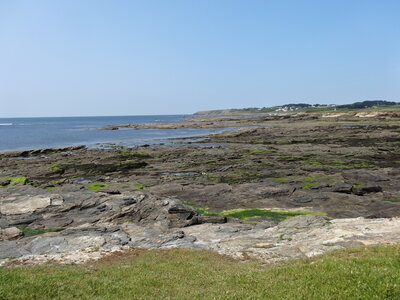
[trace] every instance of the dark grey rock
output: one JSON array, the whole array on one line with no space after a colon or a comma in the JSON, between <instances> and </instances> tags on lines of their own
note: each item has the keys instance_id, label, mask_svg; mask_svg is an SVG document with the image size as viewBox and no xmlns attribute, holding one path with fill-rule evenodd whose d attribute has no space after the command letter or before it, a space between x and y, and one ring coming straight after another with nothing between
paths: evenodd
<instances>
[{"instance_id":1,"label":"dark grey rock","mask_svg":"<svg viewBox=\"0 0 400 300\"><path fill-rule=\"evenodd\" d=\"M360 186L352 188L352 193L356 194L357 195L362 195L370 193L373 193L382 192L382 187L378 185L370 184Z\"/></svg>"},{"instance_id":2,"label":"dark grey rock","mask_svg":"<svg viewBox=\"0 0 400 300\"><path fill-rule=\"evenodd\" d=\"M350 194L352 190L352 185L350 184L338 181L339 182L335 182L332 187L332 191L335 192Z\"/></svg>"},{"instance_id":3,"label":"dark grey rock","mask_svg":"<svg viewBox=\"0 0 400 300\"><path fill-rule=\"evenodd\" d=\"M188 220L190 219L197 214L196 210L192 207L184 204L177 201L173 202L175 203L170 204L170 206L168 209L168 213L178 215L180 219L184 220Z\"/></svg>"},{"instance_id":4,"label":"dark grey rock","mask_svg":"<svg viewBox=\"0 0 400 300\"><path fill-rule=\"evenodd\" d=\"M26 249L28 251L32 254L46 254L63 252L67 246L68 245L65 237L60 236L56 236L54 237L39 237L30 242L27 246Z\"/></svg>"},{"instance_id":5,"label":"dark grey rock","mask_svg":"<svg viewBox=\"0 0 400 300\"><path fill-rule=\"evenodd\" d=\"M48 219L42 220L41 220L30 225L31 228L33 226L51 229L58 228L63 228L69 225L73 222L73 219L67 217L61 216L55 216Z\"/></svg>"},{"instance_id":6,"label":"dark grey rock","mask_svg":"<svg viewBox=\"0 0 400 300\"><path fill-rule=\"evenodd\" d=\"M319 183L314 185L310 188L313 189L321 189L325 188L330 187L330 185L326 183Z\"/></svg>"},{"instance_id":7,"label":"dark grey rock","mask_svg":"<svg viewBox=\"0 0 400 300\"><path fill-rule=\"evenodd\" d=\"M296 196L292 198L291 199L292 202L297 203L306 203L311 202L317 200L325 201L329 199L330 198L326 195L322 193L312 193L303 195L299 196Z\"/></svg>"},{"instance_id":8,"label":"dark grey rock","mask_svg":"<svg viewBox=\"0 0 400 300\"><path fill-rule=\"evenodd\" d=\"M14 241L0 241L0 259L12 258L16 258L29 254L29 252L22 248L18 246L18 244Z\"/></svg>"},{"instance_id":9,"label":"dark grey rock","mask_svg":"<svg viewBox=\"0 0 400 300\"><path fill-rule=\"evenodd\" d=\"M10 226L23 225L27 225L32 223L37 220L41 218L39 215L27 215L29 216L24 216L20 218L11 219L9 220L9 224Z\"/></svg>"},{"instance_id":10,"label":"dark grey rock","mask_svg":"<svg viewBox=\"0 0 400 300\"><path fill-rule=\"evenodd\" d=\"M11 181L7 179L2 179L4 180L0 180L0 186L6 186L10 184L11 182Z\"/></svg>"},{"instance_id":11,"label":"dark grey rock","mask_svg":"<svg viewBox=\"0 0 400 300\"><path fill-rule=\"evenodd\" d=\"M191 220L191 222L186 225L190 226L188 225L193 225L207 223L211 223L218 224L225 223L227 222L227 218L222 216L194 216Z\"/></svg>"},{"instance_id":12,"label":"dark grey rock","mask_svg":"<svg viewBox=\"0 0 400 300\"><path fill-rule=\"evenodd\" d=\"M5 228L10 226L10 222L4 218L0 217L0 228Z\"/></svg>"},{"instance_id":13,"label":"dark grey rock","mask_svg":"<svg viewBox=\"0 0 400 300\"><path fill-rule=\"evenodd\" d=\"M278 225L272 222L266 221L262 222L258 222L260 223L256 224L255 228L258 229L267 229L272 227L276 227L274 226Z\"/></svg>"},{"instance_id":14,"label":"dark grey rock","mask_svg":"<svg viewBox=\"0 0 400 300\"><path fill-rule=\"evenodd\" d=\"M121 194L120 190L113 188L109 188L109 187L107 188L101 188L97 191L104 193L114 195Z\"/></svg>"},{"instance_id":15,"label":"dark grey rock","mask_svg":"<svg viewBox=\"0 0 400 300\"><path fill-rule=\"evenodd\" d=\"M357 182L373 182L388 181L391 179L390 178L384 175L380 174L374 174L374 173L363 170L345 170L347 171L343 171L343 176L346 178L351 179Z\"/></svg>"}]
</instances>

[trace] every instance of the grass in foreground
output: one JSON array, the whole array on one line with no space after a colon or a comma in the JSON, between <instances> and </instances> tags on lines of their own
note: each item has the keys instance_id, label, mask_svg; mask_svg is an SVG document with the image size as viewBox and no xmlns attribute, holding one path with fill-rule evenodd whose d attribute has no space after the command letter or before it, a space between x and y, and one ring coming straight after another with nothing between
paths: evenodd
<instances>
[{"instance_id":1,"label":"grass in foreground","mask_svg":"<svg viewBox=\"0 0 400 300\"><path fill-rule=\"evenodd\" d=\"M334 252L311 259L284 263L280 265L264 265L259 262L238 262L209 251L200 251L180 249L171 250L133 251L127 254L106 258L102 262L86 265L66 265L24 266L8 268L0 268L0 299L176 299L369 299L400 299L400 246L361 248Z\"/></svg>"}]
</instances>

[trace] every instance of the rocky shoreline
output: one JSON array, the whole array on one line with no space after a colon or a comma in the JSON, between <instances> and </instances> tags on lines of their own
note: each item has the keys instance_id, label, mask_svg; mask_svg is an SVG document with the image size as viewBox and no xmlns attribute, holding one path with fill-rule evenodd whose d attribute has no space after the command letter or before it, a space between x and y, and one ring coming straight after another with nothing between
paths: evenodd
<instances>
[{"instance_id":1,"label":"rocky shoreline","mask_svg":"<svg viewBox=\"0 0 400 300\"><path fill-rule=\"evenodd\" d=\"M350 116L315 118L315 114L285 117L285 122L270 122L272 116L242 117L220 117L181 124L195 123L231 127L254 124L250 127L206 136L194 145L189 141L165 147L142 146L134 148L92 149L73 147L0 153L0 264L56 262L65 263L79 263L130 248L144 248L148 249L182 247L198 249L209 249L238 258L255 258L268 262L290 258L307 257L334 249L359 245L391 244L400 242L400 123L393 114L364 116L369 122L349 121Z\"/></svg>"},{"instance_id":2,"label":"rocky shoreline","mask_svg":"<svg viewBox=\"0 0 400 300\"><path fill-rule=\"evenodd\" d=\"M322 121L332 119L343 122L350 121L365 121L374 120L375 122L390 121L400 121L400 113L394 112L353 112L351 113L335 112L333 113L285 113L263 114L257 114L246 116L230 116L220 115L216 116L212 115L208 116L199 115L195 115L185 118L184 122L174 123L160 123L132 124L115 124L104 127L103 130L117 130L121 128L144 129L169 129L192 128L220 128L258 126L267 125L271 122L295 122L309 120L318 120Z\"/></svg>"}]
</instances>

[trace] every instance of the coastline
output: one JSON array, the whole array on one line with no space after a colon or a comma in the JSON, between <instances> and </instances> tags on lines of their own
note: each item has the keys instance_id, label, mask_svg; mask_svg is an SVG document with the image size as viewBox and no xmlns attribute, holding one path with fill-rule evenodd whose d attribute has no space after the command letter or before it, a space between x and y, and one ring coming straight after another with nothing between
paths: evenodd
<instances>
[{"instance_id":1,"label":"coastline","mask_svg":"<svg viewBox=\"0 0 400 300\"><path fill-rule=\"evenodd\" d=\"M198 147L182 139L181 143L156 147L146 145L130 148L114 146L109 149L89 149L83 146L15 152L13 157L20 156L31 159L9 159L12 155L2 153L0 173L0 216L2 263L17 261L32 263L47 261L44 255L61 262L81 262L108 254L116 249L181 247L210 249L235 257L240 257L242 252L253 249L246 255L269 262L277 260L298 257L299 253L287 250L297 244L303 254L312 255L357 244L400 242L400 234L395 230L400 214L400 154L400 123L395 119L368 118L368 122L351 122L352 126L342 126L349 122L347 116L340 121L300 118L285 122L262 124L205 136L197 144L205 146ZM306 247L309 230L319 230L321 238ZM6 237L4 231L8 228L16 228L14 236ZM346 227L351 228L344 237L335 236ZM89 253L85 249L90 246L99 248ZM367 228L374 228L375 234L369 234ZM237 122L244 127L248 119ZM18 253L13 259L3 256ZM36 232L35 236L28 236L28 232ZM56 250L51 244L59 243ZM234 237L236 243L227 242Z\"/></svg>"}]
</instances>

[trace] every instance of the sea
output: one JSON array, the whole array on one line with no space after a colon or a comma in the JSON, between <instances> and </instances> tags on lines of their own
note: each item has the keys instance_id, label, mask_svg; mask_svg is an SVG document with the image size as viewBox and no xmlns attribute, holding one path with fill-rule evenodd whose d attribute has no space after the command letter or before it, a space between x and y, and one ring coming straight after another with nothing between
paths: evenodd
<instances>
[{"instance_id":1,"label":"sea","mask_svg":"<svg viewBox=\"0 0 400 300\"><path fill-rule=\"evenodd\" d=\"M0 118L0 151L26 150L61 147L79 145L85 145L91 148L103 148L117 146L132 147L145 144L153 145L160 144L171 144L173 138L188 137L194 137L208 134L212 132L218 132L223 130L192 128L194 129L138 129L122 128L118 130L102 130L102 128L108 125L112 125L134 123L169 123L182 122L187 115L152 115L150 116L120 116L78 117L54 117L32 118Z\"/></svg>"}]
</instances>

